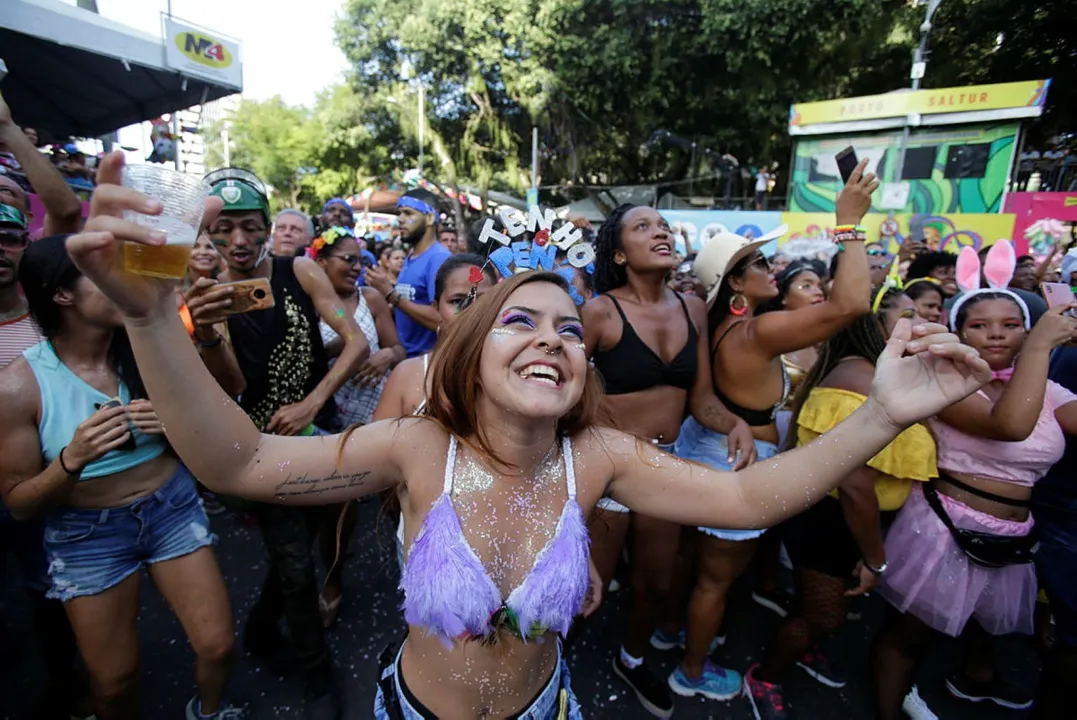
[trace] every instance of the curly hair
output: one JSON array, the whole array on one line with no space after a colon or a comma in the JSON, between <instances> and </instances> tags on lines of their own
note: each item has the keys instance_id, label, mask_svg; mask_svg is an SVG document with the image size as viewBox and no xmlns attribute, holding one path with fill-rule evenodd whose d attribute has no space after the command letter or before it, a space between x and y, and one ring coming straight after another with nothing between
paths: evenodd
<instances>
[{"instance_id":1,"label":"curly hair","mask_svg":"<svg viewBox=\"0 0 1077 720\"><path fill-rule=\"evenodd\" d=\"M920 254L911 262L907 270L906 277L908 280L929 276L932 271L940 267L952 267L956 266L957 260L957 256L952 253L944 251L928 251Z\"/></svg>"},{"instance_id":2,"label":"curly hair","mask_svg":"<svg viewBox=\"0 0 1077 720\"><path fill-rule=\"evenodd\" d=\"M626 268L614 262L614 253L622 248L621 235L625 215L637 206L625 203L619 206L609 215L600 227L595 240L594 283L595 292L601 294L625 285L628 281Z\"/></svg>"}]
</instances>

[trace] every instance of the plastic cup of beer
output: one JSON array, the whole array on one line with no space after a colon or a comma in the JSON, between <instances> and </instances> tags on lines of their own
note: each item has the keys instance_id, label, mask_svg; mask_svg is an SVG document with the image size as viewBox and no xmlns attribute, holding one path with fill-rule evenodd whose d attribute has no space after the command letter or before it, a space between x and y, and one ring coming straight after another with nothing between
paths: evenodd
<instances>
[{"instance_id":1,"label":"plastic cup of beer","mask_svg":"<svg viewBox=\"0 0 1077 720\"><path fill-rule=\"evenodd\" d=\"M186 276L190 255L200 229L204 208L210 189L200 176L187 174L155 164L125 166L122 183L162 202L164 209L159 215L148 215L126 210L123 219L166 233L165 245L150 245L134 242L125 242L123 248L123 269L130 273L159 278L178 279Z\"/></svg>"}]
</instances>

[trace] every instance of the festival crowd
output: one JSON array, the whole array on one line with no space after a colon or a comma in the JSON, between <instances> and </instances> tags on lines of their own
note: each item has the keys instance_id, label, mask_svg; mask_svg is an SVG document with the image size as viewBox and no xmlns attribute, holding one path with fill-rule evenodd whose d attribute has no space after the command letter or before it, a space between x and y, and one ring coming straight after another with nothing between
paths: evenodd
<instances>
[{"instance_id":1,"label":"festival crowd","mask_svg":"<svg viewBox=\"0 0 1077 720\"><path fill-rule=\"evenodd\" d=\"M1049 308L1037 291L1042 280L1070 281L1068 263L1017 257L1008 239L952 255L912 242L893 258L860 225L879 183L860 163L838 197L832 242L798 258L787 247L767 257L781 231L753 239L722 231L684 258L668 222L652 207L621 205L595 230L584 220L485 218L473 228L452 228L440 197L419 187L398 199L399 237L383 244L358 235L349 202L330 198L315 218L296 208L271 215L266 187L250 171L228 168L211 173L204 222L183 281L164 281L122 271L122 243L160 244L163 238L124 213L159 214L162 204L122 184L122 155L100 159L87 222L69 185L0 103L0 137L47 210L41 239L30 240L27 191L0 174L0 549L16 560L49 681L37 717L125 720L139 717L139 594L144 572L180 622L196 658L187 720L244 718L243 688L228 684L237 653L234 620L208 514L237 512L257 526L270 567L237 641L275 674L301 676L307 718L581 718L566 653L619 583L631 597L620 637L605 638L612 670L653 716L672 717L675 696L707 698L717 714L742 695L758 720L794 717L782 685L793 672L841 689L847 676L822 648L877 593L890 611L869 655L878 718L934 718L912 678L940 636L960 637L967 654L944 681L954 698L1034 711L1035 718L1067 718L1067 684L1077 673L1077 443L1077 324L1066 302ZM341 581L360 498L375 496L397 531L402 617L400 640L382 653L374 708L346 708L328 639L348 594ZM725 667L715 659L739 622L725 614L731 587L755 563L754 600L783 618L772 639L746 667ZM1034 699L990 662L996 638L1015 632L1042 640L1042 673ZM669 677L659 677L644 659L651 648L681 658ZM512 237L512 262L493 261L497 236ZM792 589L778 581L781 562L792 568ZM581 254L556 239L578 237Z\"/></svg>"}]
</instances>

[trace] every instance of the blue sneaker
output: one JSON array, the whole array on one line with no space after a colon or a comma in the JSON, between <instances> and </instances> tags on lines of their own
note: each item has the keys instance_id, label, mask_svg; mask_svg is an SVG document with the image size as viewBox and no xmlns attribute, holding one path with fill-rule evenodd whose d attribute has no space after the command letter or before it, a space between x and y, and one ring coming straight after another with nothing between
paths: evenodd
<instances>
[{"instance_id":1,"label":"blue sneaker","mask_svg":"<svg viewBox=\"0 0 1077 720\"><path fill-rule=\"evenodd\" d=\"M738 696L742 693L743 679L739 673L719 667L709 660L705 661L703 673L700 678L694 679L687 677L679 665L669 677L668 682L670 689L678 695L685 697L703 696L712 700L725 701Z\"/></svg>"},{"instance_id":2,"label":"blue sneaker","mask_svg":"<svg viewBox=\"0 0 1077 720\"><path fill-rule=\"evenodd\" d=\"M664 651L676 648L684 649L686 644L686 632L682 629L675 635L670 635L658 628L652 635L650 639L650 645L655 649ZM726 635L719 635L714 638L711 643L708 650L708 654L714 653L717 648L725 644L726 640Z\"/></svg>"}]
</instances>

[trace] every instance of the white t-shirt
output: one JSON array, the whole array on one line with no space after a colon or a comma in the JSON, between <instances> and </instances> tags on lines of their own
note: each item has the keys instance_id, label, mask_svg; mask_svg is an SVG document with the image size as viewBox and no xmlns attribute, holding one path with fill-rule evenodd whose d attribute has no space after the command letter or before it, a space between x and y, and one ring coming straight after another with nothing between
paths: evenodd
<instances>
[{"instance_id":1,"label":"white t-shirt","mask_svg":"<svg viewBox=\"0 0 1077 720\"><path fill-rule=\"evenodd\" d=\"M767 191L769 182L769 175L766 171L761 171L756 173L756 179L755 192L759 193Z\"/></svg>"}]
</instances>

